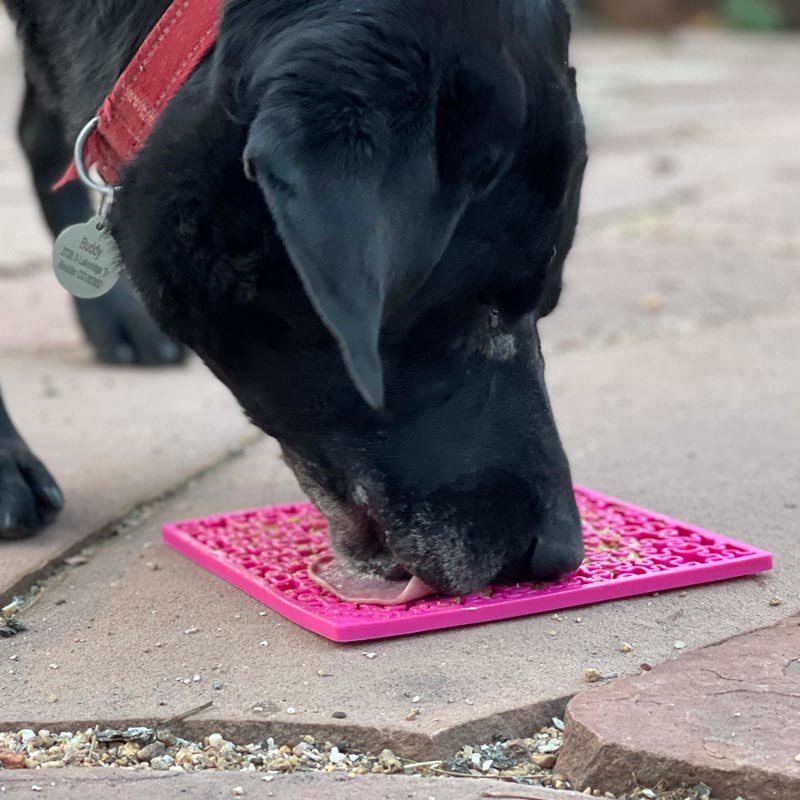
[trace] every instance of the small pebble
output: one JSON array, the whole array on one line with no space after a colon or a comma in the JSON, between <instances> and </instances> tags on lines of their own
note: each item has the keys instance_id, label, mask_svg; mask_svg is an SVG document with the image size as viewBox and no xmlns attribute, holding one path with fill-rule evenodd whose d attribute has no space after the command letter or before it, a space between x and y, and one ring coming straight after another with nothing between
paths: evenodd
<instances>
[{"instance_id":1,"label":"small pebble","mask_svg":"<svg viewBox=\"0 0 800 800\"><path fill-rule=\"evenodd\" d=\"M676 640L674 644L674 648L678 650L680 650L685 649L686 645L685 641L680 640Z\"/></svg>"},{"instance_id":2,"label":"small pebble","mask_svg":"<svg viewBox=\"0 0 800 800\"><path fill-rule=\"evenodd\" d=\"M800 762L800 754L797 754L794 758L794 759L796 762Z\"/></svg>"},{"instance_id":3,"label":"small pebble","mask_svg":"<svg viewBox=\"0 0 800 800\"><path fill-rule=\"evenodd\" d=\"M286 713L292 715L297 714L297 709L293 707L289 707L286 709Z\"/></svg>"},{"instance_id":4,"label":"small pebble","mask_svg":"<svg viewBox=\"0 0 800 800\"><path fill-rule=\"evenodd\" d=\"M379 754L378 761L380 765L386 772L391 773L401 772L403 769L403 764L391 750L385 749Z\"/></svg>"},{"instance_id":5,"label":"small pebble","mask_svg":"<svg viewBox=\"0 0 800 800\"><path fill-rule=\"evenodd\" d=\"M60 599L55 602L56 607L57 606L60 606L66 604L66 599Z\"/></svg>"},{"instance_id":6,"label":"small pebble","mask_svg":"<svg viewBox=\"0 0 800 800\"><path fill-rule=\"evenodd\" d=\"M407 722L408 721L412 721L416 720L419 714L419 709L413 708L408 714L406 717Z\"/></svg>"},{"instance_id":7,"label":"small pebble","mask_svg":"<svg viewBox=\"0 0 800 800\"><path fill-rule=\"evenodd\" d=\"M777 607L782 605L782 603L781 599L777 597L774 597L769 600L769 606L773 607Z\"/></svg>"},{"instance_id":8,"label":"small pebble","mask_svg":"<svg viewBox=\"0 0 800 800\"><path fill-rule=\"evenodd\" d=\"M641 307L646 310L655 313L659 312L664 308L666 301L663 296L655 292L651 292L642 296L640 300Z\"/></svg>"},{"instance_id":9,"label":"small pebble","mask_svg":"<svg viewBox=\"0 0 800 800\"><path fill-rule=\"evenodd\" d=\"M195 634L201 630L197 627L192 627L190 628L185 630L183 634L190 635Z\"/></svg>"},{"instance_id":10,"label":"small pebble","mask_svg":"<svg viewBox=\"0 0 800 800\"><path fill-rule=\"evenodd\" d=\"M54 703L58 701L57 695L51 694L47 696L46 701L46 702L50 703Z\"/></svg>"},{"instance_id":11,"label":"small pebble","mask_svg":"<svg viewBox=\"0 0 800 800\"><path fill-rule=\"evenodd\" d=\"M260 642L260 646L263 647L268 647L269 644L267 640L263 640Z\"/></svg>"},{"instance_id":12,"label":"small pebble","mask_svg":"<svg viewBox=\"0 0 800 800\"><path fill-rule=\"evenodd\" d=\"M633 646L627 642L622 642L620 646L620 651L624 653L631 653L633 650Z\"/></svg>"},{"instance_id":13,"label":"small pebble","mask_svg":"<svg viewBox=\"0 0 800 800\"><path fill-rule=\"evenodd\" d=\"M643 672L649 672L653 670L653 668L650 664L646 663L642 663L641 665L640 663L640 670Z\"/></svg>"},{"instance_id":14,"label":"small pebble","mask_svg":"<svg viewBox=\"0 0 800 800\"><path fill-rule=\"evenodd\" d=\"M222 690L224 685L222 681L217 679L213 681L212 688L217 691Z\"/></svg>"},{"instance_id":15,"label":"small pebble","mask_svg":"<svg viewBox=\"0 0 800 800\"><path fill-rule=\"evenodd\" d=\"M552 769L555 765L557 760L557 756L553 754L535 753L530 756L530 761L537 766L544 769Z\"/></svg>"},{"instance_id":16,"label":"small pebble","mask_svg":"<svg viewBox=\"0 0 800 800\"><path fill-rule=\"evenodd\" d=\"M594 668L589 668L584 671L584 680L588 683L592 683L600 681L603 679L602 673L598 670Z\"/></svg>"},{"instance_id":17,"label":"small pebble","mask_svg":"<svg viewBox=\"0 0 800 800\"><path fill-rule=\"evenodd\" d=\"M21 769L25 768L25 755L26 754L8 751L0 751L0 767L6 770Z\"/></svg>"},{"instance_id":18,"label":"small pebble","mask_svg":"<svg viewBox=\"0 0 800 800\"><path fill-rule=\"evenodd\" d=\"M244 792L243 788L239 786L232 788L232 794L235 796L241 796L245 793Z\"/></svg>"},{"instance_id":19,"label":"small pebble","mask_svg":"<svg viewBox=\"0 0 800 800\"><path fill-rule=\"evenodd\" d=\"M369 659L374 659L377 655L377 653L373 652L365 652L364 655Z\"/></svg>"},{"instance_id":20,"label":"small pebble","mask_svg":"<svg viewBox=\"0 0 800 800\"><path fill-rule=\"evenodd\" d=\"M156 741L137 750L137 758L141 761L149 762L158 757L164 756L166 753L166 746L160 741Z\"/></svg>"},{"instance_id":21,"label":"small pebble","mask_svg":"<svg viewBox=\"0 0 800 800\"><path fill-rule=\"evenodd\" d=\"M347 714L345 712L341 711L337 711L333 712L332 717L336 719L343 719L347 718Z\"/></svg>"}]
</instances>

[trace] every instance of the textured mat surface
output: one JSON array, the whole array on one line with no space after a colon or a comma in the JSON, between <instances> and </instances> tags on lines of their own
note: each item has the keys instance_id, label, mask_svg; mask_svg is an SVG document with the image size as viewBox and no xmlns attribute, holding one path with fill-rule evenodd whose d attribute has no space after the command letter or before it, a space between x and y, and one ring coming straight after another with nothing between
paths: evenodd
<instances>
[{"instance_id":1,"label":"textured mat surface","mask_svg":"<svg viewBox=\"0 0 800 800\"><path fill-rule=\"evenodd\" d=\"M359 641L499 620L731 578L768 570L773 566L770 553L576 485L575 490L583 524L586 558L577 572L552 585L525 583L508 586L494 586L464 597L431 597L404 605L386 607L348 603L321 589L309 578L306 567L310 559L330 552L325 518L309 503L254 509L165 525L163 538L173 548L243 590L292 621L333 641Z\"/></svg>"}]
</instances>

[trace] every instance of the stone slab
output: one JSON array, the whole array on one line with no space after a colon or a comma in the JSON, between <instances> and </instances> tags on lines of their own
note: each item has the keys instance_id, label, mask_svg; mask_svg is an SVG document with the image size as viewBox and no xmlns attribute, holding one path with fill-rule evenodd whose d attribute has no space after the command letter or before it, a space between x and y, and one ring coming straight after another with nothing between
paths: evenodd
<instances>
[{"instance_id":1,"label":"stone slab","mask_svg":"<svg viewBox=\"0 0 800 800\"><path fill-rule=\"evenodd\" d=\"M441 800L479 800L486 797L499 796L524 800L581 800L586 796L573 792L512 785L495 781L462 779L365 776L348 780L344 775L307 773L276 777L266 784L260 775L243 773L210 773L190 775L171 773L147 773L108 769L78 770L74 769L31 773L0 774L0 791L5 787L4 798L37 798L41 800L109 800L140 800L144 795L153 800L172 800L184 796L197 800L220 800L240 796L232 791L241 787L243 797L273 798L277 800ZM41 791L32 792L31 785L41 786Z\"/></svg>"},{"instance_id":2,"label":"stone slab","mask_svg":"<svg viewBox=\"0 0 800 800\"><path fill-rule=\"evenodd\" d=\"M83 343L83 335L77 321L72 300L67 293L58 286L46 260L46 253L41 259L27 264L19 261L7 262L7 270L0 262L0 295L2 302L3 325L0 334L0 356L23 357L29 360L41 357L50 358L60 356L89 358L89 350ZM47 245L44 235L41 240Z\"/></svg>"},{"instance_id":3,"label":"stone slab","mask_svg":"<svg viewBox=\"0 0 800 800\"><path fill-rule=\"evenodd\" d=\"M800 438L797 293L796 112L784 100L793 90L799 52L793 39L677 38L667 47L652 40L607 38L575 42L594 155L588 174L584 229L569 265L563 306L543 327L553 402L578 481L770 549L776 554L776 570L767 576L572 611L557 621L548 616L374 644L371 660L356 646L334 645L290 625L157 543L160 521L299 497L298 489L267 442L194 483L133 530L100 546L89 565L62 573L24 616L31 631L1 646L20 660L0 668L0 727L161 720L213 699L215 708L185 723L187 734L217 728L234 738L321 732L373 750L388 744L409 755L447 755L464 743L529 733L583 687L583 669L592 666L609 675L668 660L678 639L692 649L774 621L799 606L796 546ZM14 336L0 342L0 377L19 425L64 483L70 505L58 526L20 551L4 549L0 570L16 570L3 586L27 584L39 570L136 505L175 486L250 435L225 392L201 372L145 374L99 370L84 360L62 295L47 288L46 245L13 140L13 118L0 114L0 175L4 176L3 221L11 244L0 262L4 315L15 314ZM109 402L101 432L75 420L75 397ZM13 63L8 37L0 48L0 63ZM662 309L641 299L653 291L665 300ZM11 86L12 68L0 71L3 89ZM416 721L405 720L412 704L422 710ZM330 720L334 709L347 711L347 720ZM619 652L622 640L634 644L633 654ZM218 676L226 688L216 693L209 687Z\"/></svg>"},{"instance_id":4,"label":"stone slab","mask_svg":"<svg viewBox=\"0 0 800 800\"><path fill-rule=\"evenodd\" d=\"M0 543L0 601L30 584L34 578L103 529L141 505L175 488L194 474L222 460L231 451L258 436L225 388L197 361L183 368L158 371L106 368L92 363L80 348L33 360L0 356L0 373L5 401L21 433L58 480L66 498L66 508L57 520L38 536L25 541Z\"/></svg>"},{"instance_id":5,"label":"stone slab","mask_svg":"<svg viewBox=\"0 0 800 800\"><path fill-rule=\"evenodd\" d=\"M672 787L705 783L720 800L745 797L749 800L786 800L800 795L800 696L800 617L686 655L640 676L620 679L594 692L581 693L571 700L567 710L565 740L557 766L577 787L590 786L620 794L638 785L655 785L662 780Z\"/></svg>"},{"instance_id":6,"label":"stone slab","mask_svg":"<svg viewBox=\"0 0 800 800\"><path fill-rule=\"evenodd\" d=\"M800 568L796 554L800 424L797 408L800 375L790 368L800 336L800 318L788 316L701 332L691 339L662 340L561 354L551 365L552 396L578 481L773 551L777 568L767 575L567 611L557 620L547 615L361 645L336 645L288 623L247 596L160 544L161 521L299 498L299 490L267 441L194 483L137 528L99 547L90 564L64 573L24 617L31 631L10 641L7 649L19 656L12 673L0 672L0 728L46 726L65 730L98 722L116 725L164 719L213 699L215 707L184 723L188 735L201 736L216 728L237 742L262 735L340 737L356 748L376 750L388 746L412 758L446 757L464 744L525 735L564 707L567 698L584 689L583 671L591 666L608 675L637 672L639 663L657 664L677 655L676 640L693 649L768 624L800 608ZM421 709L416 721L405 720L412 706ZM622 641L634 645L632 654L619 652ZM346 711L347 720L333 720L333 711ZM224 690L212 691L213 679L223 680ZM768 604L777 595L783 606Z\"/></svg>"}]
</instances>

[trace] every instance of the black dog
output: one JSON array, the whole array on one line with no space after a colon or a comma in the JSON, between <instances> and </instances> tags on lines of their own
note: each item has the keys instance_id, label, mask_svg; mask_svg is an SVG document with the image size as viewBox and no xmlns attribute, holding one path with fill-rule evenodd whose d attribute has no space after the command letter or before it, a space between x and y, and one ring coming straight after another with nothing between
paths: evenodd
<instances>
[{"instance_id":1,"label":"black dog","mask_svg":"<svg viewBox=\"0 0 800 800\"><path fill-rule=\"evenodd\" d=\"M581 531L568 468L547 397L536 322L558 303L564 261L573 241L586 156L585 134L568 57L569 16L562 0L229 0L214 54L196 72L163 114L147 145L124 172L110 221L131 279L162 329L197 352L235 395L254 422L277 440L306 491L330 520L334 547L360 569L392 578L414 574L440 592L463 593L495 580L550 579L575 568L582 558ZM71 140L90 118L167 4L167 0L76 0L67 4L16 0L9 5L22 30L29 80Z\"/></svg>"}]
</instances>

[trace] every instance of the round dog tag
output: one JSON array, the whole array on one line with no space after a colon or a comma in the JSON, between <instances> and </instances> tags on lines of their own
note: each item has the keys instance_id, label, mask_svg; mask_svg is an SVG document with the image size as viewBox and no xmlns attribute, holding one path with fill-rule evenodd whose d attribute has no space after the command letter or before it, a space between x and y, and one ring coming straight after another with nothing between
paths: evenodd
<instances>
[{"instance_id":1,"label":"round dog tag","mask_svg":"<svg viewBox=\"0 0 800 800\"><path fill-rule=\"evenodd\" d=\"M86 299L97 298L107 293L118 280L122 267L121 256L117 245L108 230L104 216L95 216L90 221L66 228L57 238L54 245L53 264L57 279L66 290L76 297Z\"/></svg>"}]
</instances>

